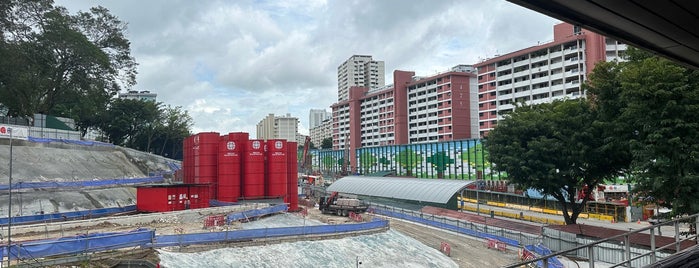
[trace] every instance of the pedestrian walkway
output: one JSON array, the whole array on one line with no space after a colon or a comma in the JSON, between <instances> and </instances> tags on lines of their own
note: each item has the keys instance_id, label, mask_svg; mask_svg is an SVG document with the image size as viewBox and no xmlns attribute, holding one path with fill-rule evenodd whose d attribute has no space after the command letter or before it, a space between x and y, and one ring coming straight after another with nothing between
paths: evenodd
<instances>
[{"instance_id":1,"label":"pedestrian walkway","mask_svg":"<svg viewBox=\"0 0 699 268\"><path fill-rule=\"evenodd\" d=\"M506 207L492 206L484 204L478 205L473 203L464 202L463 213L473 214L485 217L491 217L491 210L495 218L503 218L541 226L556 224L561 225L565 224L564 219L562 215L556 215L528 210L520 210ZM626 222L611 222L594 219L577 218L576 224L596 226L625 231L635 230L650 226L651 225L648 221ZM662 236L667 236L671 237L675 235L675 226L661 226L660 231ZM680 226L680 232L688 231L688 226ZM540 219L536 221L525 221L521 219L532 219ZM500 215L511 215L512 217L498 216ZM480 208L480 213L476 211Z\"/></svg>"}]
</instances>

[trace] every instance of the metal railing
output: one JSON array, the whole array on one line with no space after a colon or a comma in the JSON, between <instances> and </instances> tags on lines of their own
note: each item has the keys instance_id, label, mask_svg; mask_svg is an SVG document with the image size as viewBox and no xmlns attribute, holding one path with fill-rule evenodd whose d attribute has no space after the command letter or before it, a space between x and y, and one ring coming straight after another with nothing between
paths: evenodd
<instances>
[{"instance_id":1,"label":"metal railing","mask_svg":"<svg viewBox=\"0 0 699 268\"><path fill-rule=\"evenodd\" d=\"M590 268L594 268L596 259L595 256L595 248L603 243L615 243L620 240L623 242L624 252L622 261L605 267L632 267L632 262L648 256L650 257L650 263L642 264L643 266L653 264L658 261L657 254L660 251L666 251L673 250L675 254L680 253L682 241L689 241L693 239L696 245L698 237L696 231L684 233L680 232L680 224L686 222L692 224L699 225L699 213L694 215L682 217L677 219L671 220L604 239L587 244L556 252L548 255L514 264L509 265L504 267L510 268L521 267L525 265L535 264L543 262L543 267L548 267L548 262L549 258L556 257L579 251L586 251ZM650 236L650 251L632 257L630 238L631 235L648 232ZM656 246L656 231L663 226L669 225L673 225L675 230L674 236L675 242L659 247ZM685 238L681 238L684 234Z\"/></svg>"}]
</instances>

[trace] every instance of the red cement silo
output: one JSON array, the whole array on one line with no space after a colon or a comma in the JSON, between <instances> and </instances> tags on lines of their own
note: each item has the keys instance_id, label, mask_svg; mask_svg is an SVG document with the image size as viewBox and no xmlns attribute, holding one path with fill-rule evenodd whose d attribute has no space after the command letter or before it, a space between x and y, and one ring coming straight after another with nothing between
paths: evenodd
<instances>
[{"instance_id":1,"label":"red cement silo","mask_svg":"<svg viewBox=\"0 0 699 268\"><path fill-rule=\"evenodd\" d=\"M284 201L289 204L289 211L298 211L298 173L297 142L287 142L287 158L288 162L287 167L287 197Z\"/></svg>"},{"instance_id":2,"label":"red cement silo","mask_svg":"<svg viewBox=\"0 0 699 268\"><path fill-rule=\"evenodd\" d=\"M217 164L218 150L220 135L216 132L207 132L203 133L199 133L194 136L194 183L201 184L209 184L209 194L211 199L216 199L217 185Z\"/></svg>"},{"instance_id":3,"label":"red cement silo","mask_svg":"<svg viewBox=\"0 0 699 268\"><path fill-rule=\"evenodd\" d=\"M264 140L249 140L245 148L242 161L243 168L242 179L242 198L247 199L259 199L264 197L265 193L265 187L264 183L265 173L265 163Z\"/></svg>"},{"instance_id":4,"label":"red cement silo","mask_svg":"<svg viewBox=\"0 0 699 268\"><path fill-rule=\"evenodd\" d=\"M237 202L241 194L242 160L245 146L247 145L249 135L247 133L237 132L222 136L219 144L218 167L218 191L217 196L219 201L230 202Z\"/></svg>"},{"instance_id":5,"label":"red cement silo","mask_svg":"<svg viewBox=\"0 0 699 268\"><path fill-rule=\"evenodd\" d=\"M279 139L271 139L266 142L266 147L267 161L266 166L267 170L266 177L266 196L272 198L285 197L287 192L287 176L288 172L287 167L288 163L287 156L287 141Z\"/></svg>"}]
</instances>

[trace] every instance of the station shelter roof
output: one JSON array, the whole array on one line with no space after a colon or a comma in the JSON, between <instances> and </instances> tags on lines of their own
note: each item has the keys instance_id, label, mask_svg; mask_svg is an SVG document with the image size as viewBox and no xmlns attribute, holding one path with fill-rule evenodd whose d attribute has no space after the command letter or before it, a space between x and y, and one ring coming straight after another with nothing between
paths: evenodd
<instances>
[{"instance_id":1,"label":"station shelter roof","mask_svg":"<svg viewBox=\"0 0 699 268\"><path fill-rule=\"evenodd\" d=\"M418 201L445 204L458 192L476 181L468 180L436 179L426 179L387 177L359 176L347 176L336 181L327 188L327 191L369 196Z\"/></svg>"}]
</instances>

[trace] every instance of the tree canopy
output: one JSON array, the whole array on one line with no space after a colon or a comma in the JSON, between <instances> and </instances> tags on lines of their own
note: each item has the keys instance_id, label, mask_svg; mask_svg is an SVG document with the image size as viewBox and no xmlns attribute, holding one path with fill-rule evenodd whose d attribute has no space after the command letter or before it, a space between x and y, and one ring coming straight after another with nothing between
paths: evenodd
<instances>
[{"instance_id":1,"label":"tree canopy","mask_svg":"<svg viewBox=\"0 0 699 268\"><path fill-rule=\"evenodd\" d=\"M605 179L617 177L628 165L628 158L616 157L622 144L615 144L613 140L608 139L608 133L597 120L597 112L589 102L585 99L558 101L530 106L521 106L511 113L490 132L485 143L491 162L496 170L505 171L509 179L525 189L531 188L539 190L546 195L552 196L561 204L566 224L575 224L577 219L588 199L586 198L578 199L578 193L582 191L582 196L589 196L596 185Z\"/></svg>"},{"instance_id":2,"label":"tree canopy","mask_svg":"<svg viewBox=\"0 0 699 268\"><path fill-rule=\"evenodd\" d=\"M88 128L97 125L96 114L106 108L111 97L123 87L127 88L135 84L136 62L130 54L130 43L125 37L126 24L122 22L103 7L95 7L86 12L80 12L75 15L70 15L65 8L53 5L51 0L37 0L27 1L11 0L3 2L0 12L5 13L0 24L0 70L0 103L8 108L8 115L31 118L33 114L40 113L73 118L84 133Z\"/></svg>"},{"instance_id":3,"label":"tree canopy","mask_svg":"<svg viewBox=\"0 0 699 268\"><path fill-rule=\"evenodd\" d=\"M699 213L699 172L699 116L699 74L698 70L690 70L669 61L639 50L631 48L627 51L628 62L599 64L594 70L587 85L588 91L595 95L595 103L599 107L604 120L613 131L617 139L628 141L628 149L633 157L631 164L632 180L636 183L635 192L644 199L661 203L665 206L673 208L673 214Z\"/></svg>"}]
</instances>

